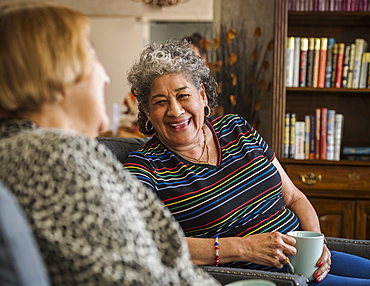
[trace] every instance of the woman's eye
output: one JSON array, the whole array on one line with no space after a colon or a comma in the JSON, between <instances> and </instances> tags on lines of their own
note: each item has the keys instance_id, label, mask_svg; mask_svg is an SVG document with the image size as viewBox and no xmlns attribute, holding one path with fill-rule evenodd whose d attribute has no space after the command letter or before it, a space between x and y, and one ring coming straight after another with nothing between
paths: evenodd
<instances>
[{"instance_id":1,"label":"woman's eye","mask_svg":"<svg viewBox=\"0 0 370 286\"><path fill-rule=\"evenodd\" d=\"M179 101L180 100L185 100L186 99L191 95L187 94L182 94L178 96Z\"/></svg>"},{"instance_id":2,"label":"woman's eye","mask_svg":"<svg viewBox=\"0 0 370 286\"><path fill-rule=\"evenodd\" d=\"M160 100L155 102L154 101L154 105L161 105L165 103L167 101L165 100Z\"/></svg>"}]
</instances>

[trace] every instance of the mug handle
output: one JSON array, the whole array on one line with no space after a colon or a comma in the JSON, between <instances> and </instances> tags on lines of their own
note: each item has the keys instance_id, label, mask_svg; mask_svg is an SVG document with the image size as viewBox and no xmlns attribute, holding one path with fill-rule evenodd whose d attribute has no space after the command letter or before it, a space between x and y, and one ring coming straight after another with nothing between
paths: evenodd
<instances>
[{"instance_id":1,"label":"mug handle","mask_svg":"<svg viewBox=\"0 0 370 286\"><path fill-rule=\"evenodd\" d=\"M288 273L294 274L294 267L291 263L290 261L289 264L285 265L287 266L287 269Z\"/></svg>"}]
</instances>

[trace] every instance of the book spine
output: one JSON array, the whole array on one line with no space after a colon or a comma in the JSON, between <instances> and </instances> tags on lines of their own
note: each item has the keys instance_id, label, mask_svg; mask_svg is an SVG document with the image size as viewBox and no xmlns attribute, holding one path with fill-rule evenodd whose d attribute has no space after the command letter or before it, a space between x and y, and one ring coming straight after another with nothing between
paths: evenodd
<instances>
[{"instance_id":1,"label":"book spine","mask_svg":"<svg viewBox=\"0 0 370 286\"><path fill-rule=\"evenodd\" d=\"M322 88L326 87L325 86L325 80L326 66L327 50L328 44L328 40L326 37L322 37L320 40L320 48L319 61L318 74L318 78L317 87Z\"/></svg>"},{"instance_id":2,"label":"book spine","mask_svg":"<svg viewBox=\"0 0 370 286\"><path fill-rule=\"evenodd\" d=\"M339 161L340 159L341 144L343 133L343 124L344 118L343 114L336 114L335 117L335 125L334 144L334 160Z\"/></svg>"},{"instance_id":3,"label":"book spine","mask_svg":"<svg viewBox=\"0 0 370 286\"><path fill-rule=\"evenodd\" d=\"M362 58L361 68L360 77L359 88L366 88L367 86L368 68L370 52L364 52Z\"/></svg>"},{"instance_id":4,"label":"book spine","mask_svg":"<svg viewBox=\"0 0 370 286\"><path fill-rule=\"evenodd\" d=\"M296 114L294 113L292 113L290 119L290 133L289 150L289 158L294 158L295 152L295 130Z\"/></svg>"},{"instance_id":5,"label":"book spine","mask_svg":"<svg viewBox=\"0 0 370 286\"><path fill-rule=\"evenodd\" d=\"M319 67L320 49L320 38L315 38L314 55L313 75L312 78L312 87L316 88L318 84L318 71Z\"/></svg>"},{"instance_id":6,"label":"book spine","mask_svg":"<svg viewBox=\"0 0 370 286\"><path fill-rule=\"evenodd\" d=\"M295 150L294 159L295 159L299 160L304 159L304 146L305 122L303 121L296 121L295 126Z\"/></svg>"},{"instance_id":7,"label":"book spine","mask_svg":"<svg viewBox=\"0 0 370 286\"><path fill-rule=\"evenodd\" d=\"M342 79L342 87L344 88L348 87L348 75L350 59L350 53L351 45L345 45L344 56L343 64Z\"/></svg>"},{"instance_id":8,"label":"book spine","mask_svg":"<svg viewBox=\"0 0 370 286\"><path fill-rule=\"evenodd\" d=\"M307 61L308 42L308 38L303 37L301 38L300 49L300 62L299 81L299 86L301 87L305 87L306 85L306 79Z\"/></svg>"},{"instance_id":9,"label":"book spine","mask_svg":"<svg viewBox=\"0 0 370 286\"><path fill-rule=\"evenodd\" d=\"M335 42L334 38L328 38L327 52L327 56L325 76L325 87L330 88L331 86L331 77L332 69L333 51L333 47Z\"/></svg>"},{"instance_id":10,"label":"book spine","mask_svg":"<svg viewBox=\"0 0 370 286\"><path fill-rule=\"evenodd\" d=\"M344 43L340 43L338 47L337 65L336 70L335 82L335 86L336 88L340 88L342 83L342 73L343 69L344 53L345 44Z\"/></svg>"},{"instance_id":11,"label":"book spine","mask_svg":"<svg viewBox=\"0 0 370 286\"><path fill-rule=\"evenodd\" d=\"M334 110L328 110L327 113L327 152L326 156L327 160L334 160L334 142L335 122L335 117L336 111Z\"/></svg>"},{"instance_id":12,"label":"book spine","mask_svg":"<svg viewBox=\"0 0 370 286\"><path fill-rule=\"evenodd\" d=\"M320 141L321 135L320 131L321 117L321 110L320 108L316 108L315 111L315 159L320 159Z\"/></svg>"},{"instance_id":13,"label":"book spine","mask_svg":"<svg viewBox=\"0 0 370 286\"><path fill-rule=\"evenodd\" d=\"M312 37L308 38L308 45L307 58L307 62L306 83L306 87L312 87L313 66L314 62L314 39L315 38Z\"/></svg>"},{"instance_id":14,"label":"book spine","mask_svg":"<svg viewBox=\"0 0 370 286\"><path fill-rule=\"evenodd\" d=\"M309 159L310 149L310 115L306 115L305 118L305 128L304 145L304 159Z\"/></svg>"},{"instance_id":15,"label":"book spine","mask_svg":"<svg viewBox=\"0 0 370 286\"><path fill-rule=\"evenodd\" d=\"M295 43L294 37L290 37L287 39L286 58L286 86L288 87L292 87L293 85L293 78L294 58L294 41Z\"/></svg>"},{"instance_id":16,"label":"book spine","mask_svg":"<svg viewBox=\"0 0 370 286\"><path fill-rule=\"evenodd\" d=\"M310 144L309 159L315 159L315 134L316 130L315 126L315 115L310 115Z\"/></svg>"},{"instance_id":17,"label":"book spine","mask_svg":"<svg viewBox=\"0 0 370 286\"><path fill-rule=\"evenodd\" d=\"M348 88L352 88L353 76L354 63L355 51L355 44L353 43L351 44L350 53L349 67L348 74L348 81L347 86Z\"/></svg>"},{"instance_id":18,"label":"book spine","mask_svg":"<svg viewBox=\"0 0 370 286\"><path fill-rule=\"evenodd\" d=\"M321 108L321 112L320 133L320 159L325 160L326 160L326 156L327 130L327 108Z\"/></svg>"},{"instance_id":19,"label":"book spine","mask_svg":"<svg viewBox=\"0 0 370 286\"><path fill-rule=\"evenodd\" d=\"M353 72L353 77L352 88L358 88L359 86L360 76L362 59L362 55L365 50L366 52L367 45L366 41L363 39L357 38L355 41L356 48L355 49L354 67Z\"/></svg>"},{"instance_id":20,"label":"book spine","mask_svg":"<svg viewBox=\"0 0 370 286\"><path fill-rule=\"evenodd\" d=\"M338 50L339 44L337 43L335 43L333 48L333 52L332 67L331 82L330 87L335 87L336 74L337 62L338 54Z\"/></svg>"},{"instance_id":21,"label":"book spine","mask_svg":"<svg viewBox=\"0 0 370 286\"><path fill-rule=\"evenodd\" d=\"M295 42L294 45L294 58L293 77L293 87L298 87L299 85L299 76L300 58L300 37L294 37Z\"/></svg>"},{"instance_id":22,"label":"book spine","mask_svg":"<svg viewBox=\"0 0 370 286\"><path fill-rule=\"evenodd\" d=\"M286 113L285 115L285 119L284 136L284 158L289 158L289 153L290 133L290 113Z\"/></svg>"}]
</instances>

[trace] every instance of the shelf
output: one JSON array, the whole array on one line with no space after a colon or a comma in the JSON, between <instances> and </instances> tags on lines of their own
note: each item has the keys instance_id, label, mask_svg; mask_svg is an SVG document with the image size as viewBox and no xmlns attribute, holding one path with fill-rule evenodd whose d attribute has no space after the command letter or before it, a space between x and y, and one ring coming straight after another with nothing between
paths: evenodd
<instances>
[{"instance_id":1,"label":"shelf","mask_svg":"<svg viewBox=\"0 0 370 286\"><path fill-rule=\"evenodd\" d=\"M316 92L335 93L365 93L363 94L369 93L370 95L370 89L366 88L367 89L341 88L318 88L300 87L287 87L286 90L288 92Z\"/></svg>"},{"instance_id":2,"label":"shelf","mask_svg":"<svg viewBox=\"0 0 370 286\"><path fill-rule=\"evenodd\" d=\"M363 166L367 167L370 166L370 161L350 160L330 161L332 160L306 160L286 159L279 159L279 161L283 164L289 164L310 165L325 165L346 166Z\"/></svg>"},{"instance_id":3,"label":"shelf","mask_svg":"<svg viewBox=\"0 0 370 286\"><path fill-rule=\"evenodd\" d=\"M300 12L292 11L288 13L288 25L301 26L309 25L312 26L352 26L350 27L357 26L370 26L370 12L366 11L366 12L357 11L349 12L328 12L308 11ZM345 21L342 19L345 18Z\"/></svg>"}]
</instances>

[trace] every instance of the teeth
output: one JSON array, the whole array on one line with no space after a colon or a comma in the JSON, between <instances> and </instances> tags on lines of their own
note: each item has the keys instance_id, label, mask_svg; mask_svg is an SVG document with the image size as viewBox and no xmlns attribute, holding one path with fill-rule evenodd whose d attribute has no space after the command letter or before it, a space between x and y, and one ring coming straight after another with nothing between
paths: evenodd
<instances>
[{"instance_id":1,"label":"teeth","mask_svg":"<svg viewBox=\"0 0 370 286\"><path fill-rule=\"evenodd\" d=\"M180 123L174 124L170 124L170 126L175 128L188 125L189 121L188 119L188 121Z\"/></svg>"}]
</instances>

